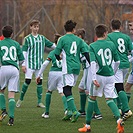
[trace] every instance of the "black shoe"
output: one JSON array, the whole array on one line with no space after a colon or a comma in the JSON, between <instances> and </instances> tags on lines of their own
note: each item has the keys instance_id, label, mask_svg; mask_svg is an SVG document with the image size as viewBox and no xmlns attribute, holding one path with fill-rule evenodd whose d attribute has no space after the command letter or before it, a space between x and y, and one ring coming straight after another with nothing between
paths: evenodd
<instances>
[{"instance_id":1,"label":"black shoe","mask_svg":"<svg viewBox=\"0 0 133 133\"><path fill-rule=\"evenodd\" d=\"M8 114L5 109L1 114L0 117L0 121L2 121Z\"/></svg>"},{"instance_id":2,"label":"black shoe","mask_svg":"<svg viewBox=\"0 0 133 133\"><path fill-rule=\"evenodd\" d=\"M82 115L80 116L86 116L86 112L84 111L79 110L78 112Z\"/></svg>"},{"instance_id":3,"label":"black shoe","mask_svg":"<svg viewBox=\"0 0 133 133\"><path fill-rule=\"evenodd\" d=\"M8 124L9 126L13 126L14 119L10 117Z\"/></svg>"},{"instance_id":4,"label":"black shoe","mask_svg":"<svg viewBox=\"0 0 133 133\"><path fill-rule=\"evenodd\" d=\"M100 114L95 114L92 116L92 120L93 119L101 120L102 119L102 115Z\"/></svg>"}]
</instances>

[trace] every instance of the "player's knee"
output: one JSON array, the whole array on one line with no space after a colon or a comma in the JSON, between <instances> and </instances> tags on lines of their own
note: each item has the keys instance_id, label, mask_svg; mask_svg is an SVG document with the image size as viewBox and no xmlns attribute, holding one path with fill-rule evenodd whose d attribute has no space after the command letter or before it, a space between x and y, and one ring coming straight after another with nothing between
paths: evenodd
<instances>
[{"instance_id":1,"label":"player's knee","mask_svg":"<svg viewBox=\"0 0 133 133\"><path fill-rule=\"evenodd\" d=\"M124 91L124 87L123 83L115 83L115 87L117 91L118 94L120 91Z\"/></svg>"},{"instance_id":2,"label":"player's knee","mask_svg":"<svg viewBox=\"0 0 133 133\"><path fill-rule=\"evenodd\" d=\"M72 87L70 86L66 86L64 87L63 88L63 92L66 97L70 96L71 94L72 96L72 90L71 92Z\"/></svg>"},{"instance_id":3,"label":"player's knee","mask_svg":"<svg viewBox=\"0 0 133 133\"><path fill-rule=\"evenodd\" d=\"M31 82L31 79L25 79L25 82L28 86Z\"/></svg>"},{"instance_id":4,"label":"player's knee","mask_svg":"<svg viewBox=\"0 0 133 133\"><path fill-rule=\"evenodd\" d=\"M42 79L40 79L40 82L36 85L42 85Z\"/></svg>"}]
</instances>

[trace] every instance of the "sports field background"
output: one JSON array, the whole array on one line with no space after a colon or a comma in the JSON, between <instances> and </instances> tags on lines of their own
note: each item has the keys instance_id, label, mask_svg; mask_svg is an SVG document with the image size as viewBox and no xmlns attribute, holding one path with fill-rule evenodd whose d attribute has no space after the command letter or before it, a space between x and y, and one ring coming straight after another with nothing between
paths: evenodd
<instances>
[{"instance_id":1,"label":"sports field background","mask_svg":"<svg viewBox=\"0 0 133 133\"><path fill-rule=\"evenodd\" d=\"M50 118L48 119L41 118L41 116L44 111L44 109L36 107L37 103L36 90L35 78L33 76L33 79L26 94L24 98L24 102L23 102L21 107L20 108L16 108L15 113L15 117L14 126L10 127L11 126L7 126L8 121L8 117L5 118L1 124L0 122L0 133L51 133L78 133L78 128L82 127L85 122L85 117L80 117L76 123L70 123L70 121L65 122L61 120L64 115L62 102L61 97L56 91L53 92L52 97L50 112ZM102 98L98 98L98 104L103 116L103 120L92 120L91 126L92 132L93 133L116 133L116 125L117 125L112 113L109 109L110 108L106 105L104 97ZM76 85L73 89L73 93L77 109L79 109L79 100L78 85L80 81L82 74L82 69ZM133 133L133 117L132 117L126 121L125 124L125 133ZM50 65L49 63L49 65L44 73L43 86L44 90L43 91L43 101L44 103L46 89L47 83L46 85L48 73ZM24 81L24 75L21 70L20 73L20 86L21 88ZM131 110L133 110L133 98L131 98L130 103ZM16 94L16 101L18 100L20 93ZM7 101L7 89L6 91L6 103Z\"/></svg>"}]
</instances>

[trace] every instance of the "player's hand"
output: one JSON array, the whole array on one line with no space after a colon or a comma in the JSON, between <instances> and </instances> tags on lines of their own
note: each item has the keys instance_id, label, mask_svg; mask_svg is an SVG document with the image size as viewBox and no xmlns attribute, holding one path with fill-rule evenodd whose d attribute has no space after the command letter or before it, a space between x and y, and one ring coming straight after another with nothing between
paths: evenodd
<instances>
[{"instance_id":1,"label":"player's hand","mask_svg":"<svg viewBox=\"0 0 133 133\"><path fill-rule=\"evenodd\" d=\"M26 66L22 66L22 70L25 74L26 72Z\"/></svg>"},{"instance_id":2,"label":"player's hand","mask_svg":"<svg viewBox=\"0 0 133 133\"><path fill-rule=\"evenodd\" d=\"M100 85L97 80L93 80L93 82L96 87L100 87Z\"/></svg>"},{"instance_id":3,"label":"player's hand","mask_svg":"<svg viewBox=\"0 0 133 133\"><path fill-rule=\"evenodd\" d=\"M37 85L40 81L40 77L37 77L36 80Z\"/></svg>"}]
</instances>

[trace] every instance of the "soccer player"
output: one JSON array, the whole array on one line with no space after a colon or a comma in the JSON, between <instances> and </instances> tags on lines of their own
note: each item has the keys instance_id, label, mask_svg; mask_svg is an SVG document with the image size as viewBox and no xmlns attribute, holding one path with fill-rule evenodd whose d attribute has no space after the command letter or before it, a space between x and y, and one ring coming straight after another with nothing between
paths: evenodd
<instances>
[{"instance_id":1,"label":"soccer player","mask_svg":"<svg viewBox=\"0 0 133 133\"><path fill-rule=\"evenodd\" d=\"M133 85L133 52L132 55L129 59L129 60L132 64L132 68L127 80L127 81L124 88L127 95L128 101L129 103L131 96L131 89ZM131 34L133 35L133 22L129 22L129 29ZM133 47L133 43L132 41L132 45Z\"/></svg>"},{"instance_id":2,"label":"soccer player","mask_svg":"<svg viewBox=\"0 0 133 133\"><path fill-rule=\"evenodd\" d=\"M117 133L123 133L124 131L123 122L121 118L120 120L120 114L118 108L112 99L117 97L117 94L115 93L114 80L114 73L117 70L120 63L119 58L116 47L115 46L111 41L107 41L106 39L108 31L107 27L105 25L101 24L100 24L95 27L95 32L97 37L98 37L97 41L90 44L90 50L89 48L91 64L92 80L91 88L89 93L90 95L88 102L87 112L86 117L86 123L84 127L77 130L80 132L89 132L91 131L91 127L90 126L93 112L95 103L96 101L96 97L102 97L103 94L103 92L105 97L107 105L109 106L115 117L117 121ZM116 61L115 62L115 69L113 72L113 69L111 65L112 64L112 60ZM96 69L96 65L98 65L99 69L97 71Z\"/></svg>"},{"instance_id":3,"label":"soccer player","mask_svg":"<svg viewBox=\"0 0 133 133\"><path fill-rule=\"evenodd\" d=\"M2 28L2 32L5 39L1 41L0 42L0 60L2 65L0 68L0 108L2 111L1 115L0 116L0 121L1 121L5 118L8 113L9 117L9 120L8 125L11 126L13 125L14 121L15 103L15 98L14 100L15 94L15 93L19 91L19 70L18 61L21 65L24 60L24 57L20 47L20 44L17 42L11 39L11 38L13 35L13 30L12 26L7 25ZM6 105L5 94L4 94L6 86L8 89L8 112L7 114Z\"/></svg>"},{"instance_id":4,"label":"soccer player","mask_svg":"<svg viewBox=\"0 0 133 133\"><path fill-rule=\"evenodd\" d=\"M86 103L86 99L89 94L89 92L91 85L92 79L90 65L86 59L84 55L81 54L81 62L83 70L83 76L79 84L78 89L79 87L80 99L80 108L79 112L81 113L81 116L85 116L86 114L85 110L87 109L85 109ZM95 103L94 112L95 112L92 118L100 120L101 118L102 120L102 116L100 111L98 107L97 100ZM85 38L85 29L81 28L82 29L77 29L75 33L75 35L76 35L82 39L84 40ZM88 44L84 41L85 44L87 49L89 50Z\"/></svg>"},{"instance_id":5,"label":"soccer player","mask_svg":"<svg viewBox=\"0 0 133 133\"><path fill-rule=\"evenodd\" d=\"M54 50L52 51L48 54L47 58L42 65L37 78L36 80L37 84L40 82L40 78L43 72L49 63L52 62L52 66L51 66L48 78L48 82L47 85L48 87L45 98L45 111L42 115L43 118L49 118L49 111L51 100L52 93L54 90L58 90L59 94L61 95L64 107L64 112L67 111L67 104L65 95L63 93L63 89L62 74L62 60L59 61L56 59ZM55 44L57 44L57 41L60 36L61 38L61 35L57 34L55 34Z\"/></svg>"},{"instance_id":6,"label":"soccer player","mask_svg":"<svg viewBox=\"0 0 133 133\"><path fill-rule=\"evenodd\" d=\"M130 109L128 104L128 100L126 94L124 90L124 80L126 76L129 69L130 65L128 58L128 54L130 50L131 52L133 48L132 49L132 44L131 40L129 36L121 32L121 24L120 20L116 19L113 19L111 22L111 24L112 32L108 34L108 38L107 39L113 42L115 45L117 49L118 54L120 59L120 63L119 68L116 73L115 76L115 87L117 91L120 101L122 105L122 107L123 119L125 120L132 116L132 113Z\"/></svg>"},{"instance_id":7,"label":"soccer player","mask_svg":"<svg viewBox=\"0 0 133 133\"><path fill-rule=\"evenodd\" d=\"M56 47L55 44L54 44L45 37L42 35L38 34L40 22L37 20L32 20L32 22L30 24L31 34L30 34L24 38L23 46L22 48L25 59L24 63L22 65L22 70L25 74L25 81L22 87L22 90L20 95L20 99L17 101L16 106L16 107L20 107L25 95L29 85L30 85L33 74L35 74L36 79L37 78L39 70L40 70L42 63L43 65L44 57L44 51L45 47L54 48ZM41 75L41 77L40 81L37 85L37 96L38 100L37 103L37 107L41 107L43 108L45 107L41 101L42 97L42 81L43 75Z\"/></svg>"},{"instance_id":8,"label":"soccer player","mask_svg":"<svg viewBox=\"0 0 133 133\"><path fill-rule=\"evenodd\" d=\"M78 119L80 115L80 114L77 110L72 93L72 88L75 84L77 80L80 70L80 53L83 53L87 59L88 63L89 61L89 54L87 49L86 49L84 41L80 38L74 35L76 24L77 23L71 20L68 20L65 24L64 26L66 33L64 36L60 37L59 42L58 40L57 46L55 50L55 55L57 59L57 60L61 60L60 55L62 52L62 63L63 81L63 92L65 95L67 99L68 111L65 116L64 116L62 120L69 120L73 115L73 117L71 120L71 122L76 122Z\"/></svg>"}]
</instances>

